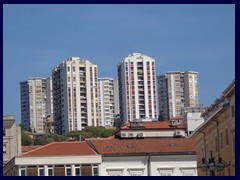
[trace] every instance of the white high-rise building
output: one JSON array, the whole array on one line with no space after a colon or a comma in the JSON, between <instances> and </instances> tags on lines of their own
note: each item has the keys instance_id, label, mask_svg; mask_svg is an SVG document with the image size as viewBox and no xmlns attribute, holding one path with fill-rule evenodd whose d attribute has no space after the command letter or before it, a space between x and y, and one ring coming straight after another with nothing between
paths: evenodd
<instances>
[{"instance_id":1,"label":"white high-rise building","mask_svg":"<svg viewBox=\"0 0 240 180\"><path fill-rule=\"evenodd\" d=\"M119 93L120 107L120 119L125 123L129 121L132 121L136 119L153 119L157 118L156 105L156 88L155 61L154 59L144 54L137 53L133 53L122 59L118 66Z\"/></svg>"},{"instance_id":2,"label":"white high-rise building","mask_svg":"<svg viewBox=\"0 0 240 180\"><path fill-rule=\"evenodd\" d=\"M87 126L98 126L98 76L97 65L93 64L87 60L83 60L78 57L72 57L62 62L60 65L59 65L54 68L52 72L53 86L53 102L54 110L55 132L58 134L65 134L70 131L81 130Z\"/></svg>"},{"instance_id":3,"label":"white high-rise building","mask_svg":"<svg viewBox=\"0 0 240 180\"><path fill-rule=\"evenodd\" d=\"M104 78L98 78L99 98L99 126L103 126L107 128L113 127L114 125L114 120L116 115L119 114L118 105L118 98L119 98L118 94L117 80L113 78L109 78L108 77Z\"/></svg>"},{"instance_id":4,"label":"white high-rise building","mask_svg":"<svg viewBox=\"0 0 240 180\"><path fill-rule=\"evenodd\" d=\"M51 87L49 87L51 84L51 78L33 77L31 78L30 78L26 81L20 82L21 105L21 121L27 130L29 130L35 133L45 133L45 124L47 116L52 116L52 96Z\"/></svg>"},{"instance_id":5,"label":"white high-rise building","mask_svg":"<svg viewBox=\"0 0 240 180\"><path fill-rule=\"evenodd\" d=\"M198 89L197 72L189 71L170 71L165 74L157 77L158 85L158 91L159 111L159 115L161 115L167 120L178 115L182 115L184 106L185 107L194 107L198 106Z\"/></svg>"}]
</instances>

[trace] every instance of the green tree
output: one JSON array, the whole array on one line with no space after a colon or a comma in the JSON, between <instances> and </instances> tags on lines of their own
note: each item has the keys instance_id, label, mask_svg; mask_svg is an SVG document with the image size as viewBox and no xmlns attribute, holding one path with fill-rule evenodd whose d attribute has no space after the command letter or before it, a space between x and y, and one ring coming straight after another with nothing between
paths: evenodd
<instances>
[{"instance_id":1,"label":"green tree","mask_svg":"<svg viewBox=\"0 0 240 180\"><path fill-rule=\"evenodd\" d=\"M33 145L33 141L25 131L22 131L21 134L21 138L22 146L28 146Z\"/></svg>"},{"instance_id":2,"label":"green tree","mask_svg":"<svg viewBox=\"0 0 240 180\"><path fill-rule=\"evenodd\" d=\"M102 126L98 127L89 126L85 127L82 131L72 131L67 134L68 139L69 138L71 137L76 139L74 140L79 140L79 136L81 136L83 138L92 138L96 137L94 138L101 137L108 137L112 135L116 132L116 130L108 129L104 128L106 127L100 127Z\"/></svg>"},{"instance_id":3,"label":"green tree","mask_svg":"<svg viewBox=\"0 0 240 180\"><path fill-rule=\"evenodd\" d=\"M34 145L43 145L47 144L46 140L44 136L37 136L34 142Z\"/></svg>"},{"instance_id":4,"label":"green tree","mask_svg":"<svg viewBox=\"0 0 240 180\"><path fill-rule=\"evenodd\" d=\"M54 142L55 142L54 138L48 137L45 138L45 143L48 144Z\"/></svg>"},{"instance_id":5,"label":"green tree","mask_svg":"<svg viewBox=\"0 0 240 180\"><path fill-rule=\"evenodd\" d=\"M120 115L118 113L116 116L115 114L114 122L114 126L117 127L115 128L119 130L122 126L123 125L123 121L120 119Z\"/></svg>"},{"instance_id":6,"label":"green tree","mask_svg":"<svg viewBox=\"0 0 240 180\"><path fill-rule=\"evenodd\" d=\"M164 121L165 119L164 118L163 111L160 111L158 118L158 121Z\"/></svg>"}]
</instances>

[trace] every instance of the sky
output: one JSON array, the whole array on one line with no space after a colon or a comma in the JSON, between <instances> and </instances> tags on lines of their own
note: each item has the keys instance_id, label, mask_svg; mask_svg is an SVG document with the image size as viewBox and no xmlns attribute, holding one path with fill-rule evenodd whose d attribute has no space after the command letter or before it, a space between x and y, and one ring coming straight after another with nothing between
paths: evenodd
<instances>
[{"instance_id":1,"label":"sky","mask_svg":"<svg viewBox=\"0 0 240 180\"><path fill-rule=\"evenodd\" d=\"M60 5L54 4L4 4L3 9L3 114L12 114L16 116L17 123L21 123L20 94L20 82L25 81L30 77L50 77L53 68L69 57L79 57L98 65L99 77L117 77L117 66L121 59L132 53L143 53L155 59L156 65L156 75L162 75L169 71L198 71L199 103L206 106L211 105L235 78L235 4L229 4L152 4L132 4L112 5L100 4L96 5L86 4L64 4Z\"/></svg>"}]
</instances>

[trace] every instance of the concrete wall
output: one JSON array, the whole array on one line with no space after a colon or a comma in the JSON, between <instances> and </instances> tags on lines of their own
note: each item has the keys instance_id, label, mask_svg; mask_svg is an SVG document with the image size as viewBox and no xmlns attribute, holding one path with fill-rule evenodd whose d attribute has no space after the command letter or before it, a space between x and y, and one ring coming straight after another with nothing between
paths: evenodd
<instances>
[{"instance_id":1,"label":"concrete wall","mask_svg":"<svg viewBox=\"0 0 240 180\"><path fill-rule=\"evenodd\" d=\"M129 156L117 157L102 157L102 163L99 169L101 173L100 176L107 176L116 175L129 176L133 175L136 176L149 176L147 175L154 176L160 176L164 175L164 172L170 172L170 176L179 176L188 175L197 176L197 164L195 159L195 155L167 155L165 156L149 156L137 156L133 156L127 157Z\"/></svg>"}]
</instances>

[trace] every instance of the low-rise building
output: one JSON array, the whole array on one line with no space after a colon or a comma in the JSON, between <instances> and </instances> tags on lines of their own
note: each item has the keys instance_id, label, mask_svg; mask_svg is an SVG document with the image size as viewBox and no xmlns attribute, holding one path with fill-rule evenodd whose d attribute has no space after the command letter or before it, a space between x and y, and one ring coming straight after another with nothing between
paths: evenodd
<instances>
[{"instance_id":1,"label":"low-rise building","mask_svg":"<svg viewBox=\"0 0 240 180\"><path fill-rule=\"evenodd\" d=\"M183 125L176 123L178 122L173 121L153 122L145 122L141 120L137 120L129 123L122 127L121 128L116 135L121 138L151 138L156 137L154 138L171 137L186 137L186 132L185 134L186 129Z\"/></svg>"},{"instance_id":2,"label":"low-rise building","mask_svg":"<svg viewBox=\"0 0 240 180\"><path fill-rule=\"evenodd\" d=\"M19 155L22 153L21 148L21 127L16 124L14 115L4 115L3 118L3 165L4 165L15 156Z\"/></svg>"},{"instance_id":3,"label":"low-rise building","mask_svg":"<svg viewBox=\"0 0 240 180\"><path fill-rule=\"evenodd\" d=\"M43 146L15 157L9 162L4 166L3 173L6 176L99 176L99 166L101 162L101 155L97 154L86 142L80 141L82 142L54 142Z\"/></svg>"},{"instance_id":4,"label":"low-rise building","mask_svg":"<svg viewBox=\"0 0 240 180\"><path fill-rule=\"evenodd\" d=\"M183 114L183 124L186 128L187 130L187 134L188 136L192 134L191 133L203 123L204 123L204 119L201 115L203 111L204 112L205 111L205 107L202 107L198 106L196 107L185 107L183 111L184 111Z\"/></svg>"},{"instance_id":5,"label":"low-rise building","mask_svg":"<svg viewBox=\"0 0 240 180\"><path fill-rule=\"evenodd\" d=\"M108 139L101 139L89 140L89 142L92 146L98 153L102 155L102 162L100 166L102 176L197 176L197 164L195 159L195 151L193 142L191 139L183 138L178 139L174 138L158 138L136 139L124 139L110 138Z\"/></svg>"}]
</instances>

